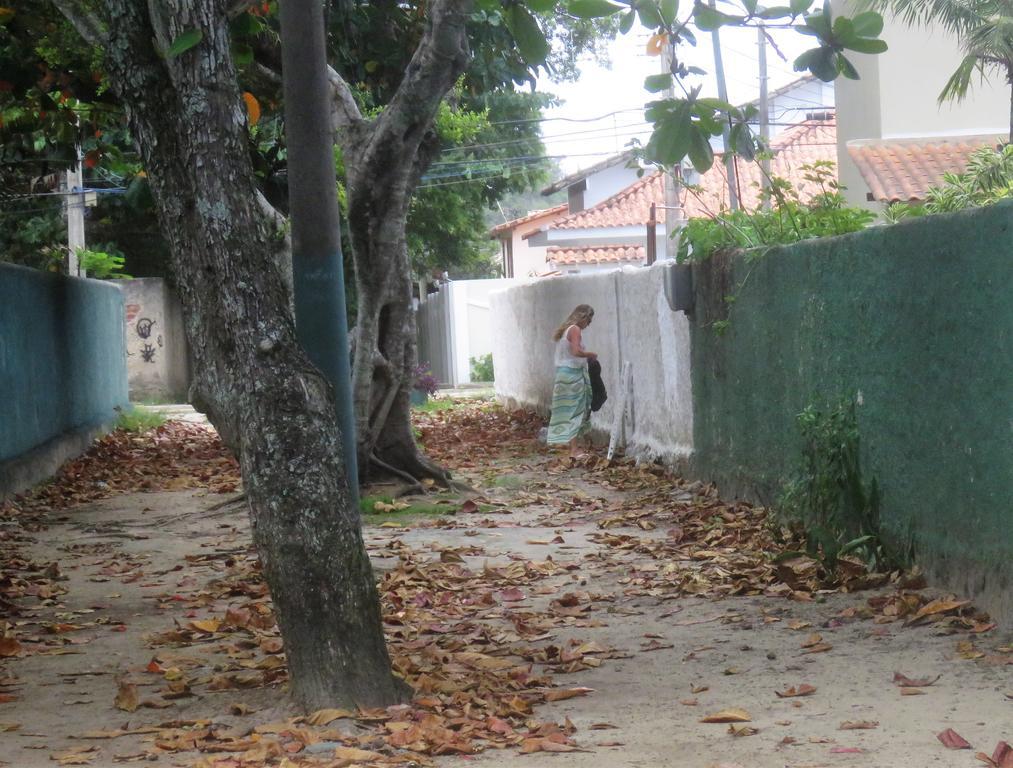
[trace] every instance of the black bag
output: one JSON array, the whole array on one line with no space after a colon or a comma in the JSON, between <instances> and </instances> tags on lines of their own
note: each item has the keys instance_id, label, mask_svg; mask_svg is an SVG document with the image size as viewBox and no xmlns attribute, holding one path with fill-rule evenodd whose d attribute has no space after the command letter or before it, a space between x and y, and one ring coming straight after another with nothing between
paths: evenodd
<instances>
[{"instance_id":1,"label":"black bag","mask_svg":"<svg viewBox=\"0 0 1013 768\"><path fill-rule=\"evenodd\" d=\"M599 411L607 400L607 392L601 376L601 363L596 359L590 359L588 362L588 370L592 393L590 411L595 412Z\"/></svg>"}]
</instances>

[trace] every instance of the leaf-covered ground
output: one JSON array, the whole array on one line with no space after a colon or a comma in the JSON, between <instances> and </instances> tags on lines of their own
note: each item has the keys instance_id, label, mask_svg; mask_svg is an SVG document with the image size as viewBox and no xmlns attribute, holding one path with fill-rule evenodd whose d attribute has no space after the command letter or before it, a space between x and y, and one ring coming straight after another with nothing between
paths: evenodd
<instances>
[{"instance_id":1,"label":"leaf-covered ground","mask_svg":"<svg viewBox=\"0 0 1013 768\"><path fill-rule=\"evenodd\" d=\"M286 703L284 650L249 538L235 464L210 429L174 421L146 435L112 434L66 468L56 481L2 508L0 539L0 760L14 766L151 764L232 768L260 766L372 766L476 763L526 765L548 759L574 766L992 765L1013 768L1013 758L1003 744L1013 740L1013 643L963 599L926 589L916 574L867 575L855 564L832 578L806 557L782 559L762 508L722 503L714 489L673 478L661 468L593 460L577 468L537 444L539 418L473 402L417 417L422 442L476 491L417 507L365 519L366 538L377 569L394 667L417 691L413 702L386 710L297 713Z\"/></svg>"}]
</instances>

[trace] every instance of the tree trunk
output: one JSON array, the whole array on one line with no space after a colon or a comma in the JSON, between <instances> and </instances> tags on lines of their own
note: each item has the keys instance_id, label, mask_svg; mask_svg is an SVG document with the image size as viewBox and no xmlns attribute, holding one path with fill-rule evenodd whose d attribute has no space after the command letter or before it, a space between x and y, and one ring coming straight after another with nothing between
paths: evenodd
<instances>
[{"instance_id":1,"label":"tree trunk","mask_svg":"<svg viewBox=\"0 0 1013 768\"><path fill-rule=\"evenodd\" d=\"M130 127L149 174L162 228L169 242L195 366L195 387L212 420L241 462L254 537L274 603L287 654L293 696L303 707L389 705L403 696L404 686L392 676L383 636L377 591L359 528L358 510L350 504L331 389L297 343L286 290L277 264L278 234L269 228L257 201L223 0L194 0L152 19L147 12L159 6L125 0L104 0L108 37L103 46L111 79L126 108ZM175 57L160 57L152 43L164 50L183 32L199 28L204 36L197 45Z\"/></svg>"},{"instance_id":2,"label":"tree trunk","mask_svg":"<svg viewBox=\"0 0 1013 768\"><path fill-rule=\"evenodd\" d=\"M416 356L416 329L412 298L412 281L405 230L411 196L437 145L431 129L439 104L467 66L470 56L465 25L472 6L471 0L436 0L429 6L429 24L395 97L372 124L355 123L338 132L346 163L349 226L356 269L358 307L353 368L353 396L356 412L360 472L365 477L378 460L418 479L429 478L446 485L449 474L422 455L412 433L409 402ZM339 80L338 111L347 113L350 97Z\"/></svg>"}]
</instances>

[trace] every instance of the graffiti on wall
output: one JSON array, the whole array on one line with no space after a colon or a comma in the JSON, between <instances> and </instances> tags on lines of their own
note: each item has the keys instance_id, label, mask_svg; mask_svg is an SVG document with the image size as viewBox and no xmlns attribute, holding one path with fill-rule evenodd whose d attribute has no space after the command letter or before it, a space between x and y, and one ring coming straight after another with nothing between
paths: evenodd
<instances>
[{"instance_id":1,"label":"graffiti on wall","mask_svg":"<svg viewBox=\"0 0 1013 768\"><path fill-rule=\"evenodd\" d=\"M162 336L156 333L157 347L150 342L157 321L147 316L142 316L143 310L142 305L135 303L125 304L125 317L128 330L127 349L128 358L138 356L144 364L155 364L157 350L163 346Z\"/></svg>"}]
</instances>

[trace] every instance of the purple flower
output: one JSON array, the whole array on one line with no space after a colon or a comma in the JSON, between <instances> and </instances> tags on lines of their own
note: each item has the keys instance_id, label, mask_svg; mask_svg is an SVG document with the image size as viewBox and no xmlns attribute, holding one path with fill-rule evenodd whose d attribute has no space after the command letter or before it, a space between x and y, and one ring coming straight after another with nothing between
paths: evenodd
<instances>
[{"instance_id":1,"label":"purple flower","mask_svg":"<svg viewBox=\"0 0 1013 768\"><path fill-rule=\"evenodd\" d=\"M438 381L433 375L430 367L428 363L421 363L413 369L413 388L424 392L428 395L434 395L438 389Z\"/></svg>"}]
</instances>

